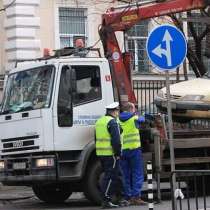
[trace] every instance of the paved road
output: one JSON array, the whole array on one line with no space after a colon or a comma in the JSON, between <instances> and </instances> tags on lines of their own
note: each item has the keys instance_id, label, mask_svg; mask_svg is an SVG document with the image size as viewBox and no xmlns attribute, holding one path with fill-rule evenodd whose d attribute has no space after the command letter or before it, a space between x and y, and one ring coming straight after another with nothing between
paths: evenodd
<instances>
[{"instance_id":1,"label":"paved road","mask_svg":"<svg viewBox=\"0 0 210 210\"><path fill-rule=\"evenodd\" d=\"M0 210L68 210L66 209L73 210L93 210L102 209L98 206L93 205L80 194L73 194L69 200L68 200L63 204L52 205L46 204L37 199L33 194L30 188L15 188L15 190L13 186L13 188L8 188L0 189ZM155 204L154 209L155 210L172 210L171 204L171 200L164 200L159 204ZM191 198L190 201L191 203L190 210L204 210L204 201L203 198L199 198L198 201L198 208L196 208L196 204L195 199ZM131 206L129 207L118 208L115 210L148 210L148 206ZM206 208L205 210L210 210L210 197L206 198ZM187 200L183 200L182 210L188 210L187 204ZM180 209L179 207L178 210Z\"/></svg>"},{"instance_id":2,"label":"paved road","mask_svg":"<svg viewBox=\"0 0 210 210\"><path fill-rule=\"evenodd\" d=\"M95 206L92 204L87 200L85 198L81 193L75 193L63 204L52 205L46 204L42 202L36 198L31 190L31 188L25 187L0 187L0 210L56 210L64 210L68 209L77 210L91 210L102 209L98 206ZM171 202L169 201L165 201L160 204L156 204L155 207L156 210L170 210L171 208ZM131 206L129 207L117 208L117 210L126 210L130 209L137 210L141 209L142 210L148 210L147 206Z\"/></svg>"},{"instance_id":3,"label":"paved road","mask_svg":"<svg viewBox=\"0 0 210 210\"><path fill-rule=\"evenodd\" d=\"M36 197L32 197L32 198L24 200L8 201L1 201L0 204L0 210L64 210L68 209L77 210L91 210L102 209L98 206L93 205L88 201L84 199L69 199L65 204L53 205L49 205L39 201ZM172 209L170 207L171 205L169 201L165 201L161 204L155 205L155 209L158 210L168 210ZM136 206L131 206L129 207L117 208L117 210L140 210L138 209L144 210L148 210L148 206L140 206L142 207Z\"/></svg>"},{"instance_id":4,"label":"paved road","mask_svg":"<svg viewBox=\"0 0 210 210\"><path fill-rule=\"evenodd\" d=\"M10 201L8 201L0 202L0 210L68 210L66 209L73 210L95 210L102 209L98 206L93 206L91 203L84 199L69 199L65 204L55 205L48 205L40 201L34 197L32 198L24 200ZM170 201L164 201L160 204L156 204L154 207L154 210L172 210ZM190 210L204 210L210 210L210 198L207 202L207 206L206 209L204 209L204 207L202 202L201 199L199 203L198 209L196 208L195 203L191 205ZM118 208L115 210L148 210L148 206L142 207L144 206L131 206L129 207ZM182 210L188 210L188 208L185 201L185 205L183 205ZM180 210L179 206L177 210Z\"/></svg>"}]
</instances>

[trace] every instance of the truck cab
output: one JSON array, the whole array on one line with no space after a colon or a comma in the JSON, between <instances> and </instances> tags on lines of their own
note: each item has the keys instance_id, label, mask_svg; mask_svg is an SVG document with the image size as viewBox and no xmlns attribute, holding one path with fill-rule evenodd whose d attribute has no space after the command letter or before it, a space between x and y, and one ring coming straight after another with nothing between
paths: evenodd
<instances>
[{"instance_id":1,"label":"truck cab","mask_svg":"<svg viewBox=\"0 0 210 210\"><path fill-rule=\"evenodd\" d=\"M22 65L10 71L8 77L1 108L0 119L0 180L3 184L12 185L28 185L32 186L36 195L42 200L49 202L62 201L69 197L72 191L80 191L84 189L83 183L90 182L88 173L96 159L95 154L95 143L94 124L99 117L105 113L105 106L113 102L118 99L114 95L113 81L108 62L106 58L69 57L59 58L30 62L30 64ZM92 198L93 196L89 191L95 188L87 189L87 183L85 192ZM93 183L88 183L95 186L96 191L97 186Z\"/></svg>"}]
</instances>

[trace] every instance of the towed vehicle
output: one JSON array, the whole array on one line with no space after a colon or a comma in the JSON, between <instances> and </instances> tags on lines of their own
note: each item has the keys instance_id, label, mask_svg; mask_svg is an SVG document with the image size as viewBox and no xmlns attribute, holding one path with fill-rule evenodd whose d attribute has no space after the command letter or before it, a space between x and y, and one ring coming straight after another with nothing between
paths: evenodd
<instances>
[{"instance_id":1,"label":"towed vehicle","mask_svg":"<svg viewBox=\"0 0 210 210\"><path fill-rule=\"evenodd\" d=\"M198 78L190 80L181 82L171 85L170 86L170 99L171 103L173 120L180 122L189 122L190 120L197 119L210 119L210 80L207 78ZM154 101L154 102L158 108L161 113L167 113L167 99L166 86L159 91L157 96Z\"/></svg>"}]
</instances>

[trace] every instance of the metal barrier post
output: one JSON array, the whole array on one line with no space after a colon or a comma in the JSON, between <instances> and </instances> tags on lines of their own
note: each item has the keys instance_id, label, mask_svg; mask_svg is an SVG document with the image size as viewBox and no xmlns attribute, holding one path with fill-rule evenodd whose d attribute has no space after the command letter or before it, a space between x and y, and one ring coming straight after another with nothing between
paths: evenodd
<instances>
[{"instance_id":1,"label":"metal barrier post","mask_svg":"<svg viewBox=\"0 0 210 210\"><path fill-rule=\"evenodd\" d=\"M171 187L171 193L172 199L171 197L172 201L172 210L176 210L177 209L176 206L176 201L174 195L175 188L173 180L173 177L175 173L173 170L171 173L170 179Z\"/></svg>"},{"instance_id":2,"label":"metal barrier post","mask_svg":"<svg viewBox=\"0 0 210 210\"><path fill-rule=\"evenodd\" d=\"M151 161L148 161L147 164L147 174L148 190L148 208L149 210L153 210L154 209L153 198L153 185L152 170L152 165Z\"/></svg>"},{"instance_id":3,"label":"metal barrier post","mask_svg":"<svg viewBox=\"0 0 210 210\"><path fill-rule=\"evenodd\" d=\"M157 202L160 203L161 201L161 195L160 184L160 180L161 164L161 153L160 149L161 151L160 137L158 132L157 130L153 132L154 138L154 145L155 161L155 170L157 175L156 179L157 187Z\"/></svg>"}]
</instances>

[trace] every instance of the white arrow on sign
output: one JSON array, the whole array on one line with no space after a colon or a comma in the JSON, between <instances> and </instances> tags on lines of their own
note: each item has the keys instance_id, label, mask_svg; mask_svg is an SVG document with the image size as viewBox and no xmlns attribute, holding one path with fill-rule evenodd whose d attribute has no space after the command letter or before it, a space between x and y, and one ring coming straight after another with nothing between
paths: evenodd
<instances>
[{"instance_id":1,"label":"white arrow on sign","mask_svg":"<svg viewBox=\"0 0 210 210\"><path fill-rule=\"evenodd\" d=\"M152 52L159 57L163 58L162 57L162 55L165 55L167 60L167 64L168 66L172 66L171 51L170 41L171 43L173 40L169 32L167 31L169 30L166 30L163 38L162 42L165 41L166 43L166 49L161 48L161 44L159 45L154 49L153 50Z\"/></svg>"}]
</instances>

